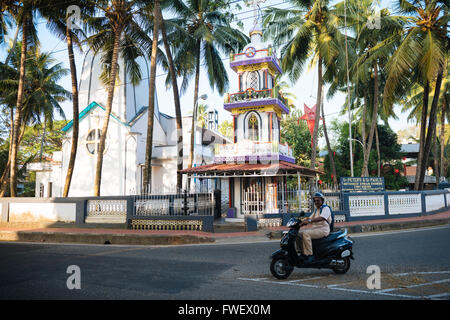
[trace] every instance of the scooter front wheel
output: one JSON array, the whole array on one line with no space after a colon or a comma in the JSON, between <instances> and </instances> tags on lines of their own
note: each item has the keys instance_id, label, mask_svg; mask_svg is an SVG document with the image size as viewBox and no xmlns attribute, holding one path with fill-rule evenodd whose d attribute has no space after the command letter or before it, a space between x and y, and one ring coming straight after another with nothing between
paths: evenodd
<instances>
[{"instance_id":1,"label":"scooter front wheel","mask_svg":"<svg viewBox=\"0 0 450 320\"><path fill-rule=\"evenodd\" d=\"M290 264L286 258L282 258L278 257L280 258L274 258L271 263L270 268L270 270L273 276L278 279L287 279L294 269L294 267Z\"/></svg>"}]
</instances>

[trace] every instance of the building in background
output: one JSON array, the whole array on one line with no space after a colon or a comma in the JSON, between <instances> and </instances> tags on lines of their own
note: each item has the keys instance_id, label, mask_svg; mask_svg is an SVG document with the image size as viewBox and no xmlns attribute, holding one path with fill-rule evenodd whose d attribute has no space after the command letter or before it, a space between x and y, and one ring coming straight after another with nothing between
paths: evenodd
<instances>
[{"instance_id":1,"label":"building in background","mask_svg":"<svg viewBox=\"0 0 450 320\"><path fill-rule=\"evenodd\" d=\"M228 183L229 203L228 217L241 219L250 214L260 215L287 212L291 203L288 198L288 179L293 180L298 187L293 195L298 196L294 204L300 212L300 177L315 178L320 171L296 165L291 148L286 144L281 144L280 139L281 116L289 113L288 103L277 87L275 80L276 76L282 73L280 63L273 49L262 42L263 29L256 24L250 32L251 43L244 47L243 52L232 55L230 66L237 74L238 92L226 94L224 108L232 114L234 136L232 144L215 144L214 163L186 169L181 171L192 179L220 179Z\"/></svg>"},{"instance_id":2,"label":"building in background","mask_svg":"<svg viewBox=\"0 0 450 320\"><path fill-rule=\"evenodd\" d=\"M119 68L119 80L116 86L107 136L103 163L101 187L101 196L128 195L141 193L147 133L149 62L142 56L139 60L143 80L137 85L132 84L123 67ZM79 85L79 99L81 111L79 117L79 136L76 160L69 196L91 196L93 191L97 154L101 130L104 121L107 92L99 78L101 71L101 56L88 50L84 60ZM164 193L168 190L175 190L177 169L177 148L176 119L159 111L157 95L155 95L152 162L152 191ZM36 172L36 197L58 197L62 196L71 148L72 120L62 129L65 134L62 145L62 150L54 153L51 161L30 164L27 169ZM224 144L230 142L217 131L218 116L216 112L210 129L196 128L196 142L194 156L195 164L212 163L214 155L214 143ZM189 152L192 115L182 118L183 134L183 167L187 167Z\"/></svg>"}]
</instances>

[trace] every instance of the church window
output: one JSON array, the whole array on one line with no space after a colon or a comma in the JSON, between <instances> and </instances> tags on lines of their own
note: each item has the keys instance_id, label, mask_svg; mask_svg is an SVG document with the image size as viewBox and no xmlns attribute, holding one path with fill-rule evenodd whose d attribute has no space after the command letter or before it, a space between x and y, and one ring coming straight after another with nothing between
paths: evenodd
<instances>
[{"instance_id":1,"label":"church window","mask_svg":"<svg viewBox=\"0 0 450 320\"><path fill-rule=\"evenodd\" d=\"M259 75L257 71L249 72L249 73L247 77L247 90L248 88L252 88L255 90L259 90Z\"/></svg>"},{"instance_id":2,"label":"church window","mask_svg":"<svg viewBox=\"0 0 450 320\"><path fill-rule=\"evenodd\" d=\"M97 154L99 146L101 133L101 129L94 129L89 132L86 139L86 146L89 153L93 154Z\"/></svg>"},{"instance_id":3,"label":"church window","mask_svg":"<svg viewBox=\"0 0 450 320\"><path fill-rule=\"evenodd\" d=\"M248 124L248 136L249 140L256 141L260 140L259 139L259 124L258 119L255 114L253 114L249 117Z\"/></svg>"}]
</instances>

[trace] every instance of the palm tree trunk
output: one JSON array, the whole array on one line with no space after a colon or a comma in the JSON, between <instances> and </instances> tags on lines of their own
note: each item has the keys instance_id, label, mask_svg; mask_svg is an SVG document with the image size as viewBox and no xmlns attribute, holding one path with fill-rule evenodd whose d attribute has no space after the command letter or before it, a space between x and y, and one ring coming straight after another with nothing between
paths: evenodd
<instances>
[{"instance_id":1,"label":"palm tree trunk","mask_svg":"<svg viewBox=\"0 0 450 320\"><path fill-rule=\"evenodd\" d=\"M380 149L379 140L378 131L378 127L376 127L375 132L376 143L377 157L377 176L380 177L381 175L381 160Z\"/></svg>"},{"instance_id":2,"label":"palm tree trunk","mask_svg":"<svg viewBox=\"0 0 450 320\"><path fill-rule=\"evenodd\" d=\"M442 104L442 107L440 123L440 139L439 137L440 143L440 175L441 177L445 177L446 173L445 168L445 140L444 142L445 136L445 125L446 105L446 98L445 91L444 92ZM445 86L446 90L447 86Z\"/></svg>"},{"instance_id":3,"label":"palm tree trunk","mask_svg":"<svg viewBox=\"0 0 450 320\"><path fill-rule=\"evenodd\" d=\"M5 194L7 190L8 184L8 180L10 172L10 165L11 157L9 157L3 173L1 178L0 193L0 197L4 197ZM22 139L25 132L25 127L23 124L20 129L18 140L17 144L20 145ZM10 147L11 149L11 144Z\"/></svg>"},{"instance_id":4,"label":"palm tree trunk","mask_svg":"<svg viewBox=\"0 0 450 320\"><path fill-rule=\"evenodd\" d=\"M43 132L41 139L40 148L40 162L42 162L43 155L43 151L45 140L46 133L47 123L46 119L44 119L44 123Z\"/></svg>"},{"instance_id":5,"label":"palm tree trunk","mask_svg":"<svg viewBox=\"0 0 450 320\"><path fill-rule=\"evenodd\" d=\"M189 157L188 168L191 168L193 164L194 152L194 140L196 128L195 129L196 115L196 110L198 102L199 81L200 73L200 56L201 42L199 39L197 42L196 65L195 85L194 94L194 103L192 121L191 129L190 146L190 152ZM190 187L190 181L188 178L187 185L187 189L191 188Z\"/></svg>"},{"instance_id":6,"label":"palm tree trunk","mask_svg":"<svg viewBox=\"0 0 450 320\"><path fill-rule=\"evenodd\" d=\"M424 180L425 172L425 168L428 162L431 145L431 141L435 134L434 130L436 122L437 109L441 85L443 77L443 67L441 66L437 76L434 94L431 107L428 125L428 130L424 146L424 151L422 161L422 170L418 173L420 174L419 179L419 185L420 189L423 189Z\"/></svg>"},{"instance_id":7,"label":"palm tree trunk","mask_svg":"<svg viewBox=\"0 0 450 320\"><path fill-rule=\"evenodd\" d=\"M79 104L78 95L77 80L76 67L73 49L72 39L72 35L71 31L68 26L66 29L66 35L70 70L71 74L72 86L72 101L73 111L71 149L67 172L65 182L63 193L63 198L68 196L74 169L77 150L79 131Z\"/></svg>"},{"instance_id":8,"label":"palm tree trunk","mask_svg":"<svg viewBox=\"0 0 450 320\"><path fill-rule=\"evenodd\" d=\"M158 18L161 23L161 31L162 37L164 44L169 66L169 70L171 78L172 83L172 87L174 99L176 119L177 135L177 190L180 190L182 187L182 179L183 175L179 171L183 169L183 142L182 121L181 108L176 74L172 56L170 48L168 41L163 17L162 16L161 9Z\"/></svg>"},{"instance_id":9,"label":"palm tree trunk","mask_svg":"<svg viewBox=\"0 0 450 320\"><path fill-rule=\"evenodd\" d=\"M17 163L18 139L20 126L21 126L23 111L23 95L24 91L25 71L26 58L27 54L28 30L28 19L24 18L22 22L22 39L21 58L19 76L18 93L16 106L16 110L14 120L14 127L11 144L12 142L11 152L10 159L11 157L10 166L10 197L16 197L16 185Z\"/></svg>"},{"instance_id":10,"label":"palm tree trunk","mask_svg":"<svg viewBox=\"0 0 450 320\"><path fill-rule=\"evenodd\" d=\"M101 180L103 160L103 154L105 149L106 137L108 129L110 116L112 108L112 104L114 96L115 83L116 79L118 58L119 50L119 42L123 27L120 26L115 29L113 53L111 63L111 71L108 83L108 90L107 101L104 120L100 138L97 156L95 176L94 185L94 196L100 196L101 188Z\"/></svg>"},{"instance_id":11,"label":"palm tree trunk","mask_svg":"<svg viewBox=\"0 0 450 320\"><path fill-rule=\"evenodd\" d=\"M320 116L320 103L321 103L323 79L322 72L322 57L319 56L318 65L318 83L317 100L316 104L319 108L319 110L316 109L315 120L315 124L314 126L313 137L311 155L311 161L310 168L315 169L316 156L316 152L318 141L318 135Z\"/></svg>"},{"instance_id":12,"label":"palm tree trunk","mask_svg":"<svg viewBox=\"0 0 450 320\"><path fill-rule=\"evenodd\" d=\"M6 191L9 179L10 170L11 152L13 136L14 126L14 108L11 107L10 118L11 125L9 137L10 137L9 149L8 158L7 162L0 179L0 197L3 197Z\"/></svg>"},{"instance_id":13,"label":"palm tree trunk","mask_svg":"<svg viewBox=\"0 0 450 320\"><path fill-rule=\"evenodd\" d=\"M433 159L434 168L436 183L436 189L439 183L439 168L438 149L438 141L436 133L437 133L436 122L435 125L433 129L434 133L432 141L432 145Z\"/></svg>"},{"instance_id":14,"label":"palm tree trunk","mask_svg":"<svg viewBox=\"0 0 450 320\"><path fill-rule=\"evenodd\" d=\"M374 102L372 116L371 126L369 135L368 140L366 152L364 154L364 159L362 171L360 176L369 176L368 169L368 164L370 156L375 129L377 125L378 113L378 99L379 91L378 66L375 62L374 69Z\"/></svg>"},{"instance_id":15,"label":"palm tree trunk","mask_svg":"<svg viewBox=\"0 0 450 320\"><path fill-rule=\"evenodd\" d=\"M327 148L329 156L333 177L333 183L335 187L339 185L337 181L335 164L334 159L334 154L332 149L331 148L328 135L327 133L325 117L323 99L323 95L322 97L322 101L321 105L322 115L323 124L325 140L326 140Z\"/></svg>"},{"instance_id":16,"label":"palm tree trunk","mask_svg":"<svg viewBox=\"0 0 450 320\"><path fill-rule=\"evenodd\" d=\"M414 190L420 190L420 173L422 170L422 160L424 152L424 145L426 129L427 118L428 110L428 100L430 87L428 81L425 82L423 93L423 100L421 118L420 134L419 141L419 151L417 163L415 181Z\"/></svg>"},{"instance_id":17,"label":"palm tree trunk","mask_svg":"<svg viewBox=\"0 0 450 320\"><path fill-rule=\"evenodd\" d=\"M364 95L364 103L362 119L361 128L362 135L363 153L363 157L365 157L366 151L366 143L367 139L366 134L366 124L367 110L369 102L369 99L367 91Z\"/></svg>"},{"instance_id":18,"label":"palm tree trunk","mask_svg":"<svg viewBox=\"0 0 450 320\"><path fill-rule=\"evenodd\" d=\"M8 180L10 171L10 156L3 171L2 176L0 180L0 197L4 197L4 195L7 189L8 184Z\"/></svg>"},{"instance_id":19,"label":"palm tree trunk","mask_svg":"<svg viewBox=\"0 0 450 320\"><path fill-rule=\"evenodd\" d=\"M149 193L151 192L152 173L151 163L153 140L153 127L154 117L155 95L156 69L156 61L158 45L159 29L160 24L158 12L159 12L159 1L157 0L154 3L153 13L154 19L153 38L151 56L151 66L150 70L149 91L149 97L148 118L147 129L146 152L144 169L143 176L144 174L143 181L144 192Z\"/></svg>"}]
</instances>

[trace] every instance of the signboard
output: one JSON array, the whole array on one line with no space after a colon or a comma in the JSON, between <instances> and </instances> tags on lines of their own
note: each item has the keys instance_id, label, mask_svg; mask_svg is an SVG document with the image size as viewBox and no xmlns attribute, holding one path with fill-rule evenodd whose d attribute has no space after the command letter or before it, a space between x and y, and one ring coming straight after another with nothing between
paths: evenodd
<instances>
[{"instance_id":1,"label":"signboard","mask_svg":"<svg viewBox=\"0 0 450 320\"><path fill-rule=\"evenodd\" d=\"M368 192L373 191L385 191L384 177L341 177L340 180L341 191L346 192L354 192L363 191Z\"/></svg>"}]
</instances>

